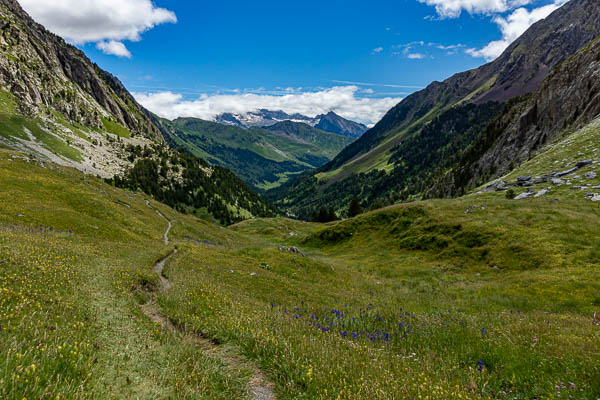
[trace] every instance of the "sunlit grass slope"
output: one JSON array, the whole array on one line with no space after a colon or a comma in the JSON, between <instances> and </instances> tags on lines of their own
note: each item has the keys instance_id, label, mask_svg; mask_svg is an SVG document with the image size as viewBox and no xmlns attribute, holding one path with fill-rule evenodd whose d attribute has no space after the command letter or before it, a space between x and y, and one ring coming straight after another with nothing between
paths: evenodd
<instances>
[{"instance_id":1,"label":"sunlit grass slope","mask_svg":"<svg viewBox=\"0 0 600 400\"><path fill-rule=\"evenodd\" d=\"M557 195L521 201L507 200L502 192L468 196L457 200L432 201L395 206L336 223L321 225L283 219L249 220L227 229L193 219L152 201L173 223L171 247L162 243L165 222L145 204L143 196L118 190L76 172L43 168L0 151L0 270L0 342L9 344L0 348L0 398L84 398L247 398L250 373L244 363L233 369L226 361L235 355L252 360L274 384L280 399L321 399L514 399L579 398L595 400L600 396L600 327L593 324L593 313L600 310L600 207L582 196ZM219 350L197 347L183 335L164 331L144 317L137 304L147 301L141 288L158 285L151 267L155 261L176 245L179 250L163 271L173 286L157 298L161 310L183 331L211 338ZM306 257L289 250L296 245Z\"/></svg>"},{"instance_id":2,"label":"sunlit grass slope","mask_svg":"<svg viewBox=\"0 0 600 400\"><path fill-rule=\"evenodd\" d=\"M137 294L141 285L156 285L157 278L152 271L152 262L170 250L161 241L166 223L144 203L144 197L114 189L98 180L65 168L46 169L25 161L12 152L0 151L0 297L0 397L12 399L67 398L241 398L246 392L247 370L233 371L217 358L205 354L184 338L162 331L139 311ZM178 236L193 235L228 243L229 236L216 226L194 221L153 203L174 221Z\"/></svg>"}]
</instances>

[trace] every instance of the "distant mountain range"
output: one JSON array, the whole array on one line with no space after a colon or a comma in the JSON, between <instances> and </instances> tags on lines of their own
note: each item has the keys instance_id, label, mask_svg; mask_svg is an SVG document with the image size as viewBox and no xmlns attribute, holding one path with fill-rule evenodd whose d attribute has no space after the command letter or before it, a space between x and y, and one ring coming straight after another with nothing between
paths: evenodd
<instances>
[{"instance_id":1,"label":"distant mountain range","mask_svg":"<svg viewBox=\"0 0 600 400\"><path fill-rule=\"evenodd\" d=\"M288 114L282 111L273 111L263 109L243 114L224 113L216 117L215 122L226 125L235 126L245 129L253 127L267 127L284 121L288 121L306 124L310 126L324 131L355 138L362 136L368 129L365 125L352 121L346 119L333 112L319 115L313 118L300 114Z\"/></svg>"},{"instance_id":2,"label":"distant mountain range","mask_svg":"<svg viewBox=\"0 0 600 400\"><path fill-rule=\"evenodd\" d=\"M401 200L418 199L424 196L450 196L459 195L480 184L506 173L541 149L557 135L586 123L597 114L598 95L595 91L598 76L594 67L600 59L595 53L598 45L594 41L600 34L600 2L596 0L571 0L545 19L534 24L496 60L473 70L457 74L442 82L434 82L424 89L409 96L388 112L379 123L346 148L332 161L313 173L305 175L270 194L273 200L300 215L307 216L314 210L324 206L343 210L356 195L365 206L394 203Z\"/></svg>"}]
</instances>

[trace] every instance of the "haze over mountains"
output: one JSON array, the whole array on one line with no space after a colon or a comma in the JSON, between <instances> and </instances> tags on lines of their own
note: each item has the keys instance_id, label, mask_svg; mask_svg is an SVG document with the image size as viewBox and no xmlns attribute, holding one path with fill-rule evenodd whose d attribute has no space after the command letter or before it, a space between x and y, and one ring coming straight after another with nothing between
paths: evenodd
<instances>
[{"instance_id":1,"label":"haze over mountains","mask_svg":"<svg viewBox=\"0 0 600 400\"><path fill-rule=\"evenodd\" d=\"M229 125L192 118L179 118L173 121L160 119L158 123L167 141L174 146L182 148L206 160L210 163L230 169L255 189L261 191L277 187L303 172L312 170L321 166L332 159L344 148L354 140L354 138L323 131L304 123L285 120L263 127L255 126L243 129L236 124Z\"/></svg>"}]
</instances>

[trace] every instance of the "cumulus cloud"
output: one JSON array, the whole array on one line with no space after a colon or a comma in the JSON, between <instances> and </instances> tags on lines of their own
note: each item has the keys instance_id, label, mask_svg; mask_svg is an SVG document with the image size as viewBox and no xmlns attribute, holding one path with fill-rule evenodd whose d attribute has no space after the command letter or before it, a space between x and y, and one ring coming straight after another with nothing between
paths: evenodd
<instances>
[{"instance_id":1,"label":"cumulus cloud","mask_svg":"<svg viewBox=\"0 0 600 400\"><path fill-rule=\"evenodd\" d=\"M426 58L426 55L421 53L408 53L407 55L406 53L406 58L414 60L418 60Z\"/></svg>"},{"instance_id":2,"label":"cumulus cloud","mask_svg":"<svg viewBox=\"0 0 600 400\"><path fill-rule=\"evenodd\" d=\"M420 2L431 6L435 6L437 14L442 18L456 18L460 16L463 10L471 14L486 14L503 13L531 3L535 0L417 0Z\"/></svg>"},{"instance_id":3,"label":"cumulus cloud","mask_svg":"<svg viewBox=\"0 0 600 400\"><path fill-rule=\"evenodd\" d=\"M545 18L565 3L567 2L563 0L557 0L555 3L533 9L530 11L524 8L520 8L511 13L508 17L505 18L498 16L494 18L494 22L498 25L502 33L502 39L491 42L481 49L467 49L466 52L474 57L480 57L484 58L488 61L494 60L532 25L536 22Z\"/></svg>"},{"instance_id":4,"label":"cumulus cloud","mask_svg":"<svg viewBox=\"0 0 600 400\"><path fill-rule=\"evenodd\" d=\"M356 86L337 86L330 88L316 91L279 95L271 95L251 93L237 94L219 94L209 95L205 94L194 100L186 100L182 95L168 91L156 93L133 93L136 100L146 108L164 118L173 119L180 117L194 117L206 120L213 120L217 116L223 113L237 113L242 114L262 109L281 110L291 114L298 113L311 117L333 111L345 118L367 124L371 124L378 121L387 111L401 101L401 97L371 98L359 98L355 95L361 90Z\"/></svg>"},{"instance_id":5,"label":"cumulus cloud","mask_svg":"<svg viewBox=\"0 0 600 400\"><path fill-rule=\"evenodd\" d=\"M133 41L141 41L141 34L163 23L176 23L177 19L174 13L163 8L155 7L151 0L18 0L22 7L37 21L56 34L75 44L82 44L96 42L99 49L107 53L125 57L131 56L122 41L126 40Z\"/></svg>"},{"instance_id":6,"label":"cumulus cloud","mask_svg":"<svg viewBox=\"0 0 600 400\"><path fill-rule=\"evenodd\" d=\"M382 47L378 47L373 49L373 53L379 53L383 51L385 49Z\"/></svg>"},{"instance_id":7,"label":"cumulus cloud","mask_svg":"<svg viewBox=\"0 0 600 400\"><path fill-rule=\"evenodd\" d=\"M103 53L108 54L115 55L120 57L131 58L131 53L122 42L112 40L110 41L103 41L97 43L97 48L101 50Z\"/></svg>"}]
</instances>

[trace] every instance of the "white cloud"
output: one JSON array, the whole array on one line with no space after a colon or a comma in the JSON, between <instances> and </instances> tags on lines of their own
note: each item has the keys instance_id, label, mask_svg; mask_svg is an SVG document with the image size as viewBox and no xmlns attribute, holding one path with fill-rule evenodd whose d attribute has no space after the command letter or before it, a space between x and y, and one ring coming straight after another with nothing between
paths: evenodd
<instances>
[{"instance_id":1,"label":"white cloud","mask_svg":"<svg viewBox=\"0 0 600 400\"><path fill-rule=\"evenodd\" d=\"M494 60L532 25L536 22L545 18L565 3L565 0L558 0L553 3L530 11L524 8L519 8L513 12L506 18L498 16L494 18L494 22L498 25L502 33L502 39L492 42L480 49L467 49L466 52L474 57L482 57L489 61Z\"/></svg>"},{"instance_id":2,"label":"white cloud","mask_svg":"<svg viewBox=\"0 0 600 400\"><path fill-rule=\"evenodd\" d=\"M420 2L431 6L435 6L437 14L442 18L456 18L460 16L463 10L471 14L484 14L503 13L533 2L535 0L417 0Z\"/></svg>"},{"instance_id":3,"label":"white cloud","mask_svg":"<svg viewBox=\"0 0 600 400\"><path fill-rule=\"evenodd\" d=\"M401 50L402 51L397 51L393 53L393 55L415 60L418 59L423 59L427 57L425 54L413 51L415 47L421 47L425 46L425 42L421 41L415 41L410 43L400 44L392 46L395 49Z\"/></svg>"},{"instance_id":4,"label":"white cloud","mask_svg":"<svg viewBox=\"0 0 600 400\"><path fill-rule=\"evenodd\" d=\"M82 44L92 42L97 42L100 49L116 50L109 53L125 57L125 44L117 45L124 40L135 41L141 40L141 34L163 23L176 23L177 19L174 13L163 8L155 7L151 0L18 0L22 7L37 21L56 34L75 44Z\"/></svg>"},{"instance_id":5,"label":"white cloud","mask_svg":"<svg viewBox=\"0 0 600 400\"><path fill-rule=\"evenodd\" d=\"M338 86L317 91L280 95L271 95L251 93L239 94L219 94L209 95L205 94L194 100L185 100L182 95L171 92L147 93L133 93L136 100L146 108L164 118L173 119L180 117L194 117L206 120L213 120L218 115L228 112L241 114L262 109L281 110L291 114L299 113L312 117L326 112L333 111L345 118L368 124L376 122L390 109L403 99L399 97L373 98L359 98L355 95L360 91L357 86Z\"/></svg>"},{"instance_id":6,"label":"white cloud","mask_svg":"<svg viewBox=\"0 0 600 400\"><path fill-rule=\"evenodd\" d=\"M131 58L131 53L122 42L111 40L109 41L103 41L97 43L97 48L101 50L103 53L108 54L115 55L120 57Z\"/></svg>"},{"instance_id":7,"label":"white cloud","mask_svg":"<svg viewBox=\"0 0 600 400\"><path fill-rule=\"evenodd\" d=\"M378 87L398 88L413 89L422 89L425 87L421 86L402 85L392 84L373 83L361 82L352 81L336 80L332 80L332 82L347 85L367 86Z\"/></svg>"},{"instance_id":8,"label":"white cloud","mask_svg":"<svg viewBox=\"0 0 600 400\"><path fill-rule=\"evenodd\" d=\"M444 45L440 44L433 43L429 43L429 46L432 46L440 50L445 51L447 55L452 55L456 54L459 50L464 48L467 47L463 44Z\"/></svg>"},{"instance_id":9,"label":"white cloud","mask_svg":"<svg viewBox=\"0 0 600 400\"><path fill-rule=\"evenodd\" d=\"M378 47L373 49L373 53L379 53L383 51L385 49L382 47Z\"/></svg>"}]
</instances>

